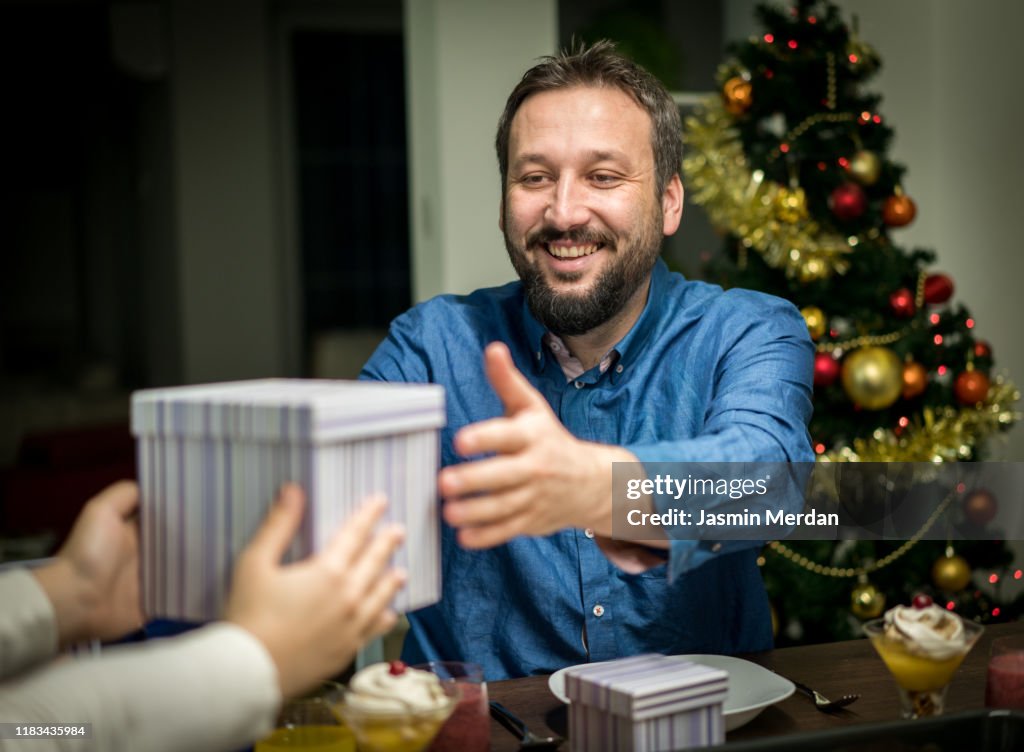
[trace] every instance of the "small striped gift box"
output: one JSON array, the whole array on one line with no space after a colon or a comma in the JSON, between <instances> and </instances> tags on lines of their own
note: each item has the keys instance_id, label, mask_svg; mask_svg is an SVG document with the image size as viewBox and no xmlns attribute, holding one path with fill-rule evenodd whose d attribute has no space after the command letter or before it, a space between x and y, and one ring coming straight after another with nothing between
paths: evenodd
<instances>
[{"instance_id":1,"label":"small striped gift box","mask_svg":"<svg viewBox=\"0 0 1024 752\"><path fill-rule=\"evenodd\" d=\"M574 750L619 750L637 752L659 752L724 743L723 703L727 694L728 674L724 671L655 654L650 654L570 668L566 673L566 692L570 700L569 715L569 734Z\"/></svg>"},{"instance_id":2,"label":"small striped gift box","mask_svg":"<svg viewBox=\"0 0 1024 752\"><path fill-rule=\"evenodd\" d=\"M138 391L132 397L132 433L136 436L142 503L140 512L143 602L147 616L202 622L220 617L228 592L233 562L261 523L282 482L300 482L308 495L302 527L287 557L300 558L322 547L369 493L384 492L389 500L387 518L404 524L409 533L394 562L408 571L408 582L393 606L402 613L435 603L440 597L440 538L436 478L439 462L439 428L445 424L444 390L440 386L294 379L268 379Z\"/></svg>"}]
</instances>

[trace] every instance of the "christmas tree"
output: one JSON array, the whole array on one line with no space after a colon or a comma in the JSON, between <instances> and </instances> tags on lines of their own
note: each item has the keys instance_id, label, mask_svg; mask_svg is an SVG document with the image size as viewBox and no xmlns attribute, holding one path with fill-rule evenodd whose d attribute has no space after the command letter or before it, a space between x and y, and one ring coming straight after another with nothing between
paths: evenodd
<instances>
[{"instance_id":1,"label":"christmas tree","mask_svg":"<svg viewBox=\"0 0 1024 752\"><path fill-rule=\"evenodd\" d=\"M983 460L987 439L1014 423L1017 391L1011 382L993 374L993 348L976 336L970 312L953 300L954 281L932 267L936 254L926 249L904 250L894 243L891 231L913 221L917 206L904 188L905 168L888 157L893 131L881 112L880 97L863 87L881 65L878 55L827 1L799 0L793 8L758 7L762 34L735 46L719 71L720 96L705 102L686 122L685 183L692 197L726 235L724 251L711 262L706 277L720 284L762 290L791 300L802 311L815 346L814 415L809 428L819 462L946 462ZM990 582L1022 574L1012 568L1012 553L985 527L995 514L997 499L983 488L957 488L943 511L971 524L985 542L956 544L914 539L895 543L855 541L771 544L762 557L765 580L780 624L779 642L834 640L859 634L858 620L879 615L887 603L907 603L914 592L924 592L967 617L987 621L1017 617L1024 609L1022 599L1006 603L974 586L971 570L983 570Z\"/></svg>"}]
</instances>

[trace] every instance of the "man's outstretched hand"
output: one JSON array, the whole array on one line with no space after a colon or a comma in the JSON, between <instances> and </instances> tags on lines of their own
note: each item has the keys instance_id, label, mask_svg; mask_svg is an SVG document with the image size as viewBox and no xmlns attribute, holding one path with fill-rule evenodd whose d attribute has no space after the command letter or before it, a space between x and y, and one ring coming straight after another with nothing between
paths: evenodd
<instances>
[{"instance_id":1,"label":"man's outstretched hand","mask_svg":"<svg viewBox=\"0 0 1024 752\"><path fill-rule=\"evenodd\" d=\"M588 527L607 536L611 531L612 462L638 462L635 456L623 448L579 440L566 430L543 397L516 368L505 344L491 343L484 352L488 380L506 408L506 416L474 423L457 432L453 447L461 456L494 455L445 468L439 474L439 492L445 500L444 519L458 530L459 543L468 548L490 548L520 535L546 535L567 527Z\"/></svg>"}]
</instances>

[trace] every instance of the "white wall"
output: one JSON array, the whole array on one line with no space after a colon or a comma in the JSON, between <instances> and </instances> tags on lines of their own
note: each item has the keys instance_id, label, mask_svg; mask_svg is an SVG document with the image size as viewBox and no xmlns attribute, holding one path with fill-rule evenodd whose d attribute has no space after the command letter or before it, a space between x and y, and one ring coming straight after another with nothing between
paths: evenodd
<instances>
[{"instance_id":1,"label":"white wall","mask_svg":"<svg viewBox=\"0 0 1024 752\"><path fill-rule=\"evenodd\" d=\"M1024 153L1019 134L1024 118L1024 98L1019 76L1020 29L1024 27L1024 5L1017 0L980 0L971 3L946 0L838 0L845 13L858 15L860 36L879 51L884 68L869 85L884 96L880 111L896 132L891 156L908 167L904 186L919 208L915 222L892 234L895 242L906 248L925 247L938 253L934 269L948 273L956 284L956 299L967 306L977 321L976 334L992 343L997 371L1008 371L1018 385L1024 385L1024 338L1020 335L1024 314L1024 257L1016 213L1024 203ZM726 30L732 39L744 38L755 31L752 0L727 0ZM994 450L1007 460L1024 460L1024 430L1016 426Z\"/></svg>"},{"instance_id":2,"label":"white wall","mask_svg":"<svg viewBox=\"0 0 1024 752\"><path fill-rule=\"evenodd\" d=\"M406 54L413 249L413 295L417 301L442 293L466 293L482 286L501 284L515 278L498 229L500 184L493 142L497 121L509 92L537 56L554 53L557 43L557 0L405 0Z\"/></svg>"}]
</instances>

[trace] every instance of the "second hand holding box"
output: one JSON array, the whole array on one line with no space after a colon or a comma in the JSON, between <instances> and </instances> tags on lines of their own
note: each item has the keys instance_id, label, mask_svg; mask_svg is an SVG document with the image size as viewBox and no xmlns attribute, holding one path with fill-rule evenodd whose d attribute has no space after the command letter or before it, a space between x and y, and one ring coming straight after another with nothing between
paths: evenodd
<instances>
[{"instance_id":1,"label":"second hand holding box","mask_svg":"<svg viewBox=\"0 0 1024 752\"><path fill-rule=\"evenodd\" d=\"M440 540L436 478L439 462L439 430L445 423L444 390L440 386L289 379L268 379L138 391L132 397L132 429L138 441L143 606L147 616L199 622L220 618L230 585L233 560L254 535L283 482L301 483L307 495L304 520L288 559L301 558L321 548L370 493L384 493L390 501L386 518L404 524L409 534L393 563L408 570L408 584L397 596L394 608L402 613L433 604L440 598Z\"/></svg>"}]
</instances>

